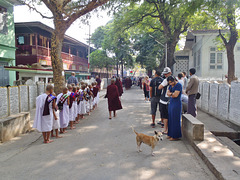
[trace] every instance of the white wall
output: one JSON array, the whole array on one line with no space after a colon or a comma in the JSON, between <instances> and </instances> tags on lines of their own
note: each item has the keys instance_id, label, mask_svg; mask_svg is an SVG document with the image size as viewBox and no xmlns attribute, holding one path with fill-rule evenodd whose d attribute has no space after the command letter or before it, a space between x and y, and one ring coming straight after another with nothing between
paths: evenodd
<instances>
[{"instance_id":1,"label":"white wall","mask_svg":"<svg viewBox=\"0 0 240 180\"><path fill-rule=\"evenodd\" d=\"M227 58L226 50L224 48L223 55L223 68L221 69L210 69L210 47L217 47L217 43L215 40L217 34L213 35L202 35L199 37L197 37L197 41L195 45L194 44L192 53L190 50L189 55L189 66L190 68L194 66L194 53L199 51L198 50L201 48L201 67L200 71L202 72L197 72L197 74L199 77L206 78L211 78L209 77L220 79L224 78L224 77L227 73L228 69L228 65ZM235 68L236 76L240 78L240 50L238 51L237 52L237 47L240 47L240 43L239 42L236 44L235 53Z\"/></svg>"}]
</instances>

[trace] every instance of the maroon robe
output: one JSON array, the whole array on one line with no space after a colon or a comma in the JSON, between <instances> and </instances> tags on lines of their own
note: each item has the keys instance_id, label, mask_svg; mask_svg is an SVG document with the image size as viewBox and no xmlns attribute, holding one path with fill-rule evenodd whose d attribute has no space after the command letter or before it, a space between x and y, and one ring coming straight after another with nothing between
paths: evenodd
<instances>
[{"instance_id":1,"label":"maroon robe","mask_svg":"<svg viewBox=\"0 0 240 180\"><path fill-rule=\"evenodd\" d=\"M123 92L123 88L122 83L120 80L116 80L115 84L118 88L119 96L122 96Z\"/></svg>"},{"instance_id":2,"label":"maroon robe","mask_svg":"<svg viewBox=\"0 0 240 180\"><path fill-rule=\"evenodd\" d=\"M97 86L99 89L100 91L101 85L101 79L99 78L96 79L97 85Z\"/></svg>"},{"instance_id":3,"label":"maroon robe","mask_svg":"<svg viewBox=\"0 0 240 180\"><path fill-rule=\"evenodd\" d=\"M112 84L108 86L107 89L108 106L109 111L114 111L122 109L122 107L119 97L118 87L114 84Z\"/></svg>"},{"instance_id":4,"label":"maroon robe","mask_svg":"<svg viewBox=\"0 0 240 180\"><path fill-rule=\"evenodd\" d=\"M130 89L132 85L132 80L129 78L128 77L125 81L125 87L126 89Z\"/></svg>"},{"instance_id":5,"label":"maroon robe","mask_svg":"<svg viewBox=\"0 0 240 180\"><path fill-rule=\"evenodd\" d=\"M93 87L93 93L94 99L96 97L98 92L99 92L99 88L97 87Z\"/></svg>"}]
</instances>

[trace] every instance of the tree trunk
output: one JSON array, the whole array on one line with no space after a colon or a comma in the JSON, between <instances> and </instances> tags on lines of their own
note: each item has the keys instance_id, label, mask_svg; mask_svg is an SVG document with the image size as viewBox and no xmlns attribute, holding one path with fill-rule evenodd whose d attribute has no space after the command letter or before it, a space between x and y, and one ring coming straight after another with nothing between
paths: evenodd
<instances>
[{"instance_id":1,"label":"tree trunk","mask_svg":"<svg viewBox=\"0 0 240 180\"><path fill-rule=\"evenodd\" d=\"M123 79L123 59L121 59L121 73Z\"/></svg>"},{"instance_id":2,"label":"tree trunk","mask_svg":"<svg viewBox=\"0 0 240 180\"><path fill-rule=\"evenodd\" d=\"M61 55L62 49L62 44L64 37L64 33L60 33L56 30L55 30L52 35L51 42L51 57L53 72L54 90L54 91L56 94L57 95L61 93L62 91L62 89L65 85L65 79L64 75L63 64Z\"/></svg>"},{"instance_id":3,"label":"tree trunk","mask_svg":"<svg viewBox=\"0 0 240 180\"><path fill-rule=\"evenodd\" d=\"M227 44L229 45L226 45L227 54L228 64L228 78L227 80L230 85L232 81L235 80L236 80L235 73L235 67L234 52L234 47L233 45L233 49L231 45L232 44Z\"/></svg>"},{"instance_id":4,"label":"tree trunk","mask_svg":"<svg viewBox=\"0 0 240 180\"><path fill-rule=\"evenodd\" d=\"M147 73L150 78L152 77L152 70L148 70Z\"/></svg>"},{"instance_id":5,"label":"tree trunk","mask_svg":"<svg viewBox=\"0 0 240 180\"><path fill-rule=\"evenodd\" d=\"M118 72L119 68L118 67L118 60L117 63L117 77L119 77Z\"/></svg>"},{"instance_id":6,"label":"tree trunk","mask_svg":"<svg viewBox=\"0 0 240 180\"><path fill-rule=\"evenodd\" d=\"M172 69L174 64L175 64L174 56L176 45L176 43L174 42L171 42L167 43L167 48L168 46L167 53L167 67L170 67Z\"/></svg>"},{"instance_id":7,"label":"tree trunk","mask_svg":"<svg viewBox=\"0 0 240 180\"><path fill-rule=\"evenodd\" d=\"M174 42L168 41L167 44L167 65L165 65L165 61L166 53L165 51L163 58L160 63L159 67L157 69L161 71L165 68L163 67L170 67L172 69L174 64L175 64L174 56L175 50L177 44L177 40L172 41Z\"/></svg>"},{"instance_id":8,"label":"tree trunk","mask_svg":"<svg viewBox=\"0 0 240 180\"><path fill-rule=\"evenodd\" d=\"M108 71L108 66L106 67L107 73L107 86L109 84L108 81L109 76Z\"/></svg>"}]
</instances>

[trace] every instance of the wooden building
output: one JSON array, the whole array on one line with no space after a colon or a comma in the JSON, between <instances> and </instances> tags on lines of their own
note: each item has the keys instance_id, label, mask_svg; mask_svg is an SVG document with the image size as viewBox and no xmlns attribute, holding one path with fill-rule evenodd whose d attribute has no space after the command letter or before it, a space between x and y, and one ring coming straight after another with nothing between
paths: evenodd
<instances>
[{"instance_id":1,"label":"wooden building","mask_svg":"<svg viewBox=\"0 0 240 180\"><path fill-rule=\"evenodd\" d=\"M38 63L44 66L51 66L51 37L53 30L52 28L40 22L26 22L22 23L15 23L16 41L16 48L17 46L16 55L16 65L31 65L34 63ZM75 39L65 35L63 43L62 51L61 55L63 62L63 67L65 71L72 71L76 72L78 79L86 79L86 72L88 72L88 62L87 58L88 54L88 45L85 44ZM93 50L91 47L91 51ZM18 80L18 74L17 77ZM68 76L65 77L68 78Z\"/></svg>"}]
</instances>

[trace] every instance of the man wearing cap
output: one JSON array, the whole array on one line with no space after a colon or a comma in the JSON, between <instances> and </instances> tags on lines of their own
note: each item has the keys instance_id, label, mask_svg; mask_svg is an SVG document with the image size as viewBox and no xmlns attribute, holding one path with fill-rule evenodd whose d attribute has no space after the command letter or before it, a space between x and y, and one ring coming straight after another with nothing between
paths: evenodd
<instances>
[{"instance_id":1,"label":"man wearing cap","mask_svg":"<svg viewBox=\"0 0 240 180\"><path fill-rule=\"evenodd\" d=\"M162 73L163 74L165 78L161 84L159 85L158 89L162 90L162 92L160 98L160 107L161 119L164 124L164 129L163 133L166 134L168 133L168 111L167 106L169 98L167 95L167 90L168 84L167 77L171 76L172 73L170 68L169 67L165 67Z\"/></svg>"},{"instance_id":2,"label":"man wearing cap","mask_svg":"<svg viewBox=\"0 0 240 180\"><path fill-rule=\"evenodd\" d=\"M198 77L195 75L196 71L195 68L192 68L189 70L190 74L190 80L186 88L186 92L188 96L188 108L187 113L193 115L191 116L196 117L197 113L196 104L196 94L198 93L199 81Z\"/></svg>"}]
</instances>

